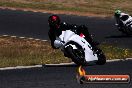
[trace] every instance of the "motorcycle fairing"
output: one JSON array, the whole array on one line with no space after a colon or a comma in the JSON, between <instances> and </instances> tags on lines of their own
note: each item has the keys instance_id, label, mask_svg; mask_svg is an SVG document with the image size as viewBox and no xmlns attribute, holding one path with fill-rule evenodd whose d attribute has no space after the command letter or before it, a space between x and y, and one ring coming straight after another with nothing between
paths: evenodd
<instances>
[{"instance_id":1,"label":"motorcycle fairing","mask_svg":"<svg viewBox=\"0 0 132 88\"><path fill-rule=\"evenodd\" d=\"M73 41L80 45L83 49L85 53L85 60L88 62L96 60L98 60L97 54L95 54L93 53L91 45L82 37L81 37L70 30L65 30L67 31L63 32L63 34L64 32L63 37L61 35L61 40L62 38L64 42L67 42L65 44L65 46L68 42ZM75 49L75 46L72 48ZM73 45L72 44L72 46L73 46Z\"/></svg>"},{"instance_id":2,"label":"motorcycle fairing","mask_svg":"<svg viewBox=\"0 0 132 88\"><path fill-rule=\"evenodd\" d=\"M132 24L132 17L130 16L128 16L127 19L123 20L124 19L121 19L123 23L123 24L127 26Z\"/></svg>"}]
</instances>

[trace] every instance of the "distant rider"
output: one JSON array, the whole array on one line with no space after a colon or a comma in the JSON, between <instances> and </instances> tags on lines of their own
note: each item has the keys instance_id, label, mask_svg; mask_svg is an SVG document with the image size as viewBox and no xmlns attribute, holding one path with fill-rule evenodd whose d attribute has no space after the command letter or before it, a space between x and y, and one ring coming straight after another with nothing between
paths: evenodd
<instances>
[{"instance_id":1,"label":"distant rider","mask_svg":"<svg viewBox=\"0 0 132 88\"><path fill-rule=\"evenodd\" d=\"M131 15L124 13L119 10L116 10L114 14L116 20L116 24L119 30L123 30L122 29L124 26L125 25L130 22L128 21L131 21L130 16ZM124 25L123 21L126 21Z\"/></svg>"},{"instance_id":2,"label":"distant rider","mask_svg":"<svg viewBox=\"0 0 132 88\"><path fill-rule=\"evenodd\" d=\"M65 22L61 22L59 16L55 15L53 15L49 17L48 22L50 29L48 33L49 37L51 41L51 46L56 49L56 48L60 48L63 44L63 41L58 40L56 37L59 37L62 33L62 31L68 30L72 30L74 32L79 35L84 34L86 40L90 43L93 48L95 45L91 37L91 36L88 31L87 27L84 25L80 25L80 26L75 24L73 25L74 24L69 24Z\"/></svg>"}]
</instances>

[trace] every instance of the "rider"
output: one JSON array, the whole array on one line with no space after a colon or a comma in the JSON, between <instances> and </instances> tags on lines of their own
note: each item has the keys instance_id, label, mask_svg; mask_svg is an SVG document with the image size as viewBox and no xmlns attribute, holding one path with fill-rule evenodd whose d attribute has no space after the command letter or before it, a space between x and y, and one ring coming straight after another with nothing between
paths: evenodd
<instances>
[{"instance_id":1,"label":"rider","mask_svg":"<svg viewBox=\"0 0 132 88\"><path fill-rule=\"evenodd\" d=\"M87 27L84 25L79 25L81 26L77 25L69 24L65 22L63 22L61 23L59 16L55 15L53 15L49 17L48 22L50 29L48 33L49 37L51 41L51 46L56 49L56 48L60 48L63 44L63 41L58 40L56 37L59 37L62 33L62 31L68 30L72 30L73 31L77 34L80 35L84 34L86 40L90 43L93 48L95 45L91 37L91 36L88 31Z\"/></svg>"},{"instance_id":2,"label":"rider","mask_svg":"<svg viewBox=\"0 0 132 88\"><path fill-rule=\"evenodd\" d=\"M129 14L124 13L119 10L116 10L114 14L116 21L116 25L118 26L119 30L123 30L122 29L124 26L123 22L121 21L127 21L125 20L129 21ZM126 22L126 23L127 23L128 22Z\"/></svg>"}]
</instances>

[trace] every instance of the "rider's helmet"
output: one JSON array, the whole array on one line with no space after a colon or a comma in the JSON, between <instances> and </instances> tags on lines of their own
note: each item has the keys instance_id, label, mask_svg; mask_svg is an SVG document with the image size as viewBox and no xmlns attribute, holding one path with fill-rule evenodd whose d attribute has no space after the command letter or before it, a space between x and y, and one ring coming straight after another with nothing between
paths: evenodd
<instances>
[{"instance_id":1,"label":"rider's helmet","mask_svg":"<svg viewBox=\"0 0 132 88\"><path fill-rule=\"evenodd\" d=\"M117 17L120 17L121 13L121 11L120 10L116 10L114 14L116 18Z\"/></svg>"},{"instance_id":2,"label":"rider's helmet","mask_svg":"<svg viewBox=\"0 0 132 88\"><path fill-rule=\"evenodd\" d=\"M58 28L60 24L60 20L59 16L55 15L53 15L49 17L48 22L49 26L54 28Z\"/></svg>"}]
</instances>

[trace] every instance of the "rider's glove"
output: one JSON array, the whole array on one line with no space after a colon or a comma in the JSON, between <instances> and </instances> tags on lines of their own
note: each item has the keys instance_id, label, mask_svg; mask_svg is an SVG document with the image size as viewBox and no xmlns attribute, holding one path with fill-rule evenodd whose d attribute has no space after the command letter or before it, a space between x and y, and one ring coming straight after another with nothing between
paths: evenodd
<instances>
[{"instance_id":1,"label":"rider's glove","mask_svg":"<svg viewBox=\"0 0 132 88\"><path fill-rule=\"evenodd\" d=\"M62 41L56 40L54 41L54 45L57 49L58 48L62 47L64 43Z\"/></svg>"},{"instance_id":2,"label":"rider's glove","mask_svg":"<svg viewBox=\"0 0 132 88\"><path fill-rule=\"evenodd\" d=\"M116 23L115 25L118 26L120 25Z\"/></svg>"}]
</instances>

